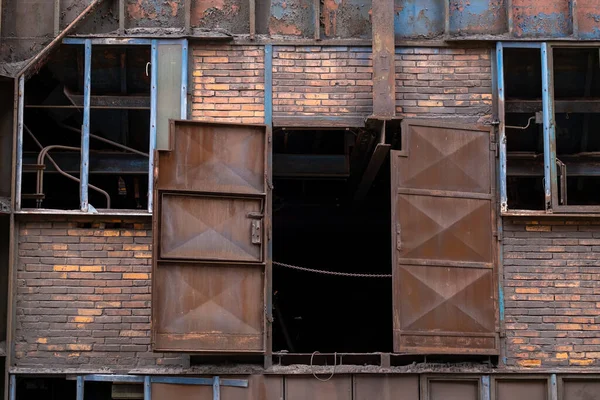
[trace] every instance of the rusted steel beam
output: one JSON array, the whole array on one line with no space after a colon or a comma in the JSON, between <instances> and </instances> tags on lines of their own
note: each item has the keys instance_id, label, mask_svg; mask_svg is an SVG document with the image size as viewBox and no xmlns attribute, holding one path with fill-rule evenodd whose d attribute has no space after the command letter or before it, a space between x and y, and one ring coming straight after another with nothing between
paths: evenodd
<instances>
[{"instance_id":1,"label":"rusted steel beam","mask_svg":"<svg viewBox=\"0 0 600 400\"><path fill-rule=\"evenodd\" d=\"M321 38L320 28L321 8L321 0L315 0L313 1L314 5L313 7L314 9L314 36L315 40L320 40Z\"/></svg>"},{"instance_id":2,"label":"rusted steel beam","mask_svg":"<svg viewBox=\"0 0 600 400\"><path fill-rule=\"evenodd\" d=\"M600 99L596 98L577 98L579 99L559 100L555 100L554 103L556 113L600 113ZM519 100L515 99L506 101L506 113L516 113L533 114L542 110L542 100Z\"/></svg>"},{"instance_id":3,"label":"rusted steel beam","mask_svg":"<svg viewBox=\"0 0 600 400\"><path fill-rule=\"evenodd\" d=\"M118 0L119 4L118 3L119 11L119 34L123 35L125 32L125 0Z\"/></svg>"},{"instance_id":4,"label":"rusted steel beam","mask_svg":"<svg viewBox=\"0 0 600 400\"><path fill-rule=\"evenodd\" d=\"M372 8L373 44L373 114L377 117L391 117L395 115L395 43L394 20L394 0L374 0Z\"/></svg>"},{"instance_id":5,"label":"rusted steel beam","mask_svg":"<svg viewBox=\"0 0 600 400\"><path fill-rule=\"evenodd\" d=\"M253 40L256 33L256 0L248 0L249 2L249 20L250 34L250 38Z\"/></svg>"},{"instance_id":6,"label":"rusted steel beam","mask_svg":"<svg viewBox=\"0 0 600 400\"><path fill-rule=\"evenodd\" d=\"M104 0L92 0L89 6L76 18L40 52L28 62L26 66L18 72L16 76L25 75L25 79L36 73L42 67L53 50L59 46L64 38L70 34L85 18L94 12L103 1Z\"/></svg>"},{"instance_id":7,"label":"rusted steel beam","mask_svg":"<svg viewBox=\"0 0 600 400\"><path fill-rule=\"evenodd\" d=\"M54 35L55 37L59 35L60 31L60 4L61 6L60 0L54 0Z\"/></svg>"},{"instance_id":8,"label":"rusted steel beam","mask_svg":"<svg viewBox=\"0 0 600 400\"><path fill-rule=\"evenodd\" d=\"M191 1L193 0L185 0L184 7L185 28L186 33L190 33L191 31Z\"/></svg>"}]
</instances>

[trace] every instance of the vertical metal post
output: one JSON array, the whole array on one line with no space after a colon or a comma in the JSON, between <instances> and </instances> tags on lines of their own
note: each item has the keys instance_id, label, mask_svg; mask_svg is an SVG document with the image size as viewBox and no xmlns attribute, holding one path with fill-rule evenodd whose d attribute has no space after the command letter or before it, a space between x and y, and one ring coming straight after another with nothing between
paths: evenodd
<instances>
[{"instance_id":1,"label":"vertical metal post","mask_svg":"<svg viewBox=\"0 0 600 400\"><path fill-rule=\"evenodd\" d=\"M321 38L320 27L321 5L321 0L313 0L314 18L314 39L316 40L320 40Z\"/></svg>"},{"instance_id":2,"label":"vertical metal post","mask_svg":"<svg viewBox=\"0 0 600 400\"><path fill-rule=\"evenodd\" d=\"M490 375L486 375L481 377L481 394L480 396L481 400L490 400Z\"/></svg>"},{"instance_id":3,"label":"vertical metal post","mask_svg":"<svg viewBox=\"0 0 600 400\"><path fill-rule=\"evenodd\" d=\"M185 38L182 42L182 72L181 81L182 85L181 90L181 119L183 120L187 119L187 114L188 108L187 99L188 77L188 67L189 63L188 56L188 42Z\"/></svg>"},{"instance_id":4,"label":"vertical metal post","mask_svg":"<svg viewBox=\"0 0 600 400\"><path fill-rule=\"evenodd\" d=\"M149 376L145 376L144 379L144 400L151 400L151 377Z\"/></svg>"},{"instance_id":5,"label":"vertical metal post","mask_svg":"<svg viewBox=\"0 0 600 400\"><path fill-rule=\"evenodd\" d=\"M543 122L544 165L545 206L547 210L552 208L553 203L552 199L553 193L552 189L557 187L556 181L557 177L556 162L556 151L554 122L554 116L550 83L552 81L548 47L547 43L543 43L541 47L542 88Z\"/></svg>"},{"instance_id":6,"label":"vertical metal post","mask_svg":"<svg viewBox=\"0 0 600 400\"><path fill-rule=\"evenodd\" d=\"M256 33L256 0L248 0L249 2L249 21L250 39L253 40Z\"/></svg>"},{"instance_id":7,"label":"vertical metal post","mask_svg":"<svg viewBox=\"0 0 600 400\"><path fill-rule=\"evenodd\" d=\"M508 30L510 35L512 36L514 28L514 22L513 7L512 0L507 0L506 4L507 12Z\"/></svg>"},{"instance_id":8,"label":"vertical metal post","mask_svg":"<svg viewBox=\"0 0 600 400\"><path fill-rule=\"evenodd\" d=\"M500 190L500 207L502 213L508 210L507 195L507 174L507 158L505 110L505 89L504 74L503 51L503 47L501 42L498 41L496 51L496 60L497 82L498 99L499 139L498 137L499 147L499 168Z\"/></svg>"},{"instance_id":9,"label":"vertical metal post","mask_svg":"<svg viewBox=\"0 0 600 400\"><path fill-rule=\"evenodd\" d=\"M213 400L220 400L220 380L219 376L215 376L214 378L213 376Z\"/></svg>"},{"instance_id":10,"label":"vertical metal post","mask_svg":"<svg viewBox=\"0 0 600 400\"><path fill-rule=\"evenodd\" d=\"M550 384L550 400L558 400L558 398L557 377L555 373L551 375Z\"/></svg>"},{"instance_id":11,"label":"vertical metal post","mask_svg":"<svg viewBox=\"0 0 600 400\"><path fill-rule=\"evenodd\" d=\"M269 368L272 364L272 316L273 312L272 301L272 200L272 187L269 182L272 182L272 167L273 163L272 154L272 124L273 106L272 102L273 86L273 48L271 44L265 45L264 64L264 77L265 82L264 89L264 94L265 123L267 126L267 147L266 151L267 167L267 176L266 221L265 225L266 231L266 239L267 243L266 250L265 279L265 297L266 305L265 328L265 344L264 367Z\"/></svg>"},{"instance_id":12,"label":"vertical metal post","mask_svg":"<svg viewBox=\"0 0 600 400\"><path fill-rule=\"evenodd\" d=\"M391 0L382 0L373 2L372 15L372 28L373 44L372 48L373 68L373 114L377 117L392 117L395 115L396 101L395 60L394 4Z\"/></svg>"},{"instance_id":13,"label":"vertical metal post","mask_svg":"<svg viewBox=\"0 0 600 400\"><path fill-rule=\"evenodd\" d=\"M54 0L54 37L58 36L60 32L60 0Z\"/></svg>"},{"instance_id":14,"label":"vertical metal post","mask_svg":"<svg viewBox=\"0 0 600 400\"><path fill-rule=\"evenodd\" d=\"M119 14L119 34L123 35L125 32L125 1L127 0L118 0Z\"/></svg>"},{"instance_id":15,"label":"vertical metal post","mask_svg":"<svg viewBox=\"0 0 600 400\"><path fill-rule=\"evenodd\" d=\"M184 20L186 34L187 33L191 33L191 6L192 0L184 0L184 16L185 22Z\"/></svg>"},{"instance_id":16,"label":"vertical metal post","mask_svg":"<svg viewBox=\"0 0 600 400\"><path fill-rule=\"evenodd\" d=\"M80 187L80 207L82 212L87 212L89 207L88 189L89 177L89 153L90 131L90 120L91 80L91 68L92 46L91 39L86 39L84 44L85 48L84 75L84 102L83 121L81 143Z\"/></svg>"},{"instance_id":17,"label":"vertical metal post","mask_svg":"<svg viewBox=\"0 0 600 400\"><path fill-rule=\"evenodd\" d=\"M264 101L265 123L267 126L272 124L273 101L272 97L273 79L273 47L270 43L264 46L264 69L265 67L264 76L265 85L264 90Z\"/></svg>"},{"instance_id":18,"label":"vertical metal post","mask_svg":"<svg viewBox=\"0 0 600 400\"><path fill-rule=\"evenodd\" d=\"M82 376L77 376L76 387L76 400L84 400L84 377Z\"/></svg>"},{"instance_id":19,"label":"vertical metal post","mask_svg":"<svg viewBox=\"0 0 600 400\"><path fill-rule=\"evenodd\" d=\"M447 38L450 34L450 1L445 1L444 4L445 7L444 12L445 16L444 25L444 33Z\"/></svg>"},{"instance_id":20,"label":"vertical metal post","mask_svg":"<svg viewBox=\"0 0 600 400\"><path fill-rule=\"evenodd\" d=\"M9 384L9 399L12 400L16 400L16 375L12 374L10 375Z\"/></svg>"},{"instance_id":21,"label":"vertical metal post","mask_svg":"<svg viewBox=\"0 0 600 400\"><path fill-rule=\"evenodd\" d=\"M16 211L21 210L22 173L23 144L24 108L24 84L25 80L24 75L19 76L18 93L17 125L16 162L16 168L15 197L14 202Z\"/></svg>"},{"instance_id":22,"label":"vertical metal post","mask_svg":"<svg viewBox=\"0 0 600 400\"><path fill-rule=\"evenodd\" d=\"M579 35L579 23L577 13L577 0L571 0L570 3L570 8L572 20L572 33L573 37L577 38Z\"/></svg>"},{"instance_id":23,"label":"vertical metal post","mask_svg":"<svg viewBox=\"0 0 600 400\"><path fill-rule=\"evenodd\" d=\"M148 197L148 212L152 213L153 207L153 196L154 174L154 160L157 136L157 104L158 54L158 40L152 40L151 51L151 99L150 122L149 156Z\"/></svg>"}]
</instances>

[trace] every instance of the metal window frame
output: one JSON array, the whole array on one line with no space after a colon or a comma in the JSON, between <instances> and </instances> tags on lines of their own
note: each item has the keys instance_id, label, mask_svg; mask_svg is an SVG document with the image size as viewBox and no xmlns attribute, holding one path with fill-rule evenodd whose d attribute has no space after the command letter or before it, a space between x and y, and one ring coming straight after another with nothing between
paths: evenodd
<instances>
[{"instance_id":1,"label":"metal window frame","mask_svg":"<svg viewBox=\"0 0 600 400\"><path fill-rule=\"evenodd\" d=\"M557 400L557 396L558 392L557 387L557 379L556 374L547 375L533 374L519 375L521 374L515 374L513 375L506 375L492 376L489 383L490 393L489 400L497 400L497 386L499 382L516 381L526 381L530 382L537 381L545 383L547 392L546 398L549 400Z\"/></svg>"},{"instance_id":2,"label":"metal window frame","mask_svg":"<svg viewBox=\"0 0 600 400\"><path fill-rule=\"evenodd\" d=\"M158 46L164 44L178 44L182 46L181 72L182 76L181 85L181 109L180 118L186 120L188 113L187 95L188 87L188 39L142 39L126 38L122 39L116 38L66 38L61 42L66 45L83 45L85 50L84 69L84 102L83 113L84 119L82 127L81 148L80 193L80 213L90 213L88 194L89 176L89 156L91 97L91 64L92 50L94 46L111 45L143 45L151 47L151 95L148 183L148 204L147 213L151 214L153 210L152 198L154 179L153 180L154 156L156 145L157 95ZM16 168L15 209L17 213L22 212L21 201L22 179L23 139L24 91L25 76L21 75L19 79L17 151ZM111 210L110 215L117 215L122 214L131 215L131 210ZM27 210L27 213L36 213L36 210ZM43 210L42 214L49 214L48 210ZM55 210L62 214L65 210Z\"/></svg>"},{"instance_id":3,"label":"metal window frame","mask_svg":"<svg viewBox=\"0 0 600 400\"><path fill-rule=\"evenodd\" d=\"M420 376L419 384L420 388L421 398L425 400L430 400L430 392L431 394L430 386L431 382L441 381L444 382L472 382L477 383L478 391L478 400L490 400L490 376L488 375L476 376L478 375L471 376L441 375L434 375L426 374Z\"/></svg>"}]
</instances>

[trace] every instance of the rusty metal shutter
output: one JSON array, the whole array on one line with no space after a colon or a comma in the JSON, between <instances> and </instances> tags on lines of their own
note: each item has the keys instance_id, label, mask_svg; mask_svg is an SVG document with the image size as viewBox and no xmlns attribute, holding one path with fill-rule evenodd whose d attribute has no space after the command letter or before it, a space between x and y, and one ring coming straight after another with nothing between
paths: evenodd
<instances>
[{"instance_id":1,"label":"rusty metal shutter","mask_svg":"<svg viewBox=\"0 0 600 400\"><path fill-rule=\"evenodd\" d=\"M392 191L393 251L394 351L424 354L498 354L497 318L495 289L496 275L495 215L494 202L495 195L493 146L491 129L469 127L464 125L414 120L404 120L402 126L402 151L392 151Z\"/></svg>"},{"instance_id":2,"label":"rusty metal shutter","mask_svg":"<svg viewBox=\"0 0 600 400\"><path fill-rule=\"evenodd\" d=\"M243 125L208 123L193 121L170 121L170 150L157 152L155 163L155 181L153 225L153 244L152 319L154 351L263 353L266 347L265 296L266 237L265 232L268 172L266 127L261 125Z\"/></svg>"}]
</instances>

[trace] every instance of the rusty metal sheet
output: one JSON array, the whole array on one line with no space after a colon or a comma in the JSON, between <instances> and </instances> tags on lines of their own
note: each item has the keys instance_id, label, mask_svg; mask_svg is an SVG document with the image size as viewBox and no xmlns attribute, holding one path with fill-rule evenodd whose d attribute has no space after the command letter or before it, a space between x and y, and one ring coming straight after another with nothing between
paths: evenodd
<instances>
[{"instance_id":1,"label":"rusty metal sheet","mask_svg":"<svg viewBox=\"0 0 600 400\"><path fill-rule=\"evenodd\" d=\"M572 31L572 21L569 0L544 1L536 0L512 0L513 30L513 34L517 37L562 37L570 35Z\"/></svg>"},{"instance_id":2,"label":"rusty metal sheet","mask_svg":"<svg viewBox=\"0 0 600 400\"><path fill-rule=\"evenodd\" d=\"M516 399L539 400L546 400L549 398L548 393L547 380L535 380L531 379L513 380L510 379L504 380L497 379L493 381L495 386L492 398L494 400L512 400Z\"/></svg>"},{"instance_id":3,"label":"rusty metal sheet","mask_svg":"<svg viewBox=\"0 0 600 400\"><path fill-rule=\"evenodd\" d=\"M395 45L394 30L393 26L394 22L394 10L392 2L377 1L373 5L373 111L374 117L393 117L395 114L396 89L395 84Z\"/></svg>"},{"instance_id":4,"label":"rusty metal sheet","mask_svg":"<svg viewBox=\"0 0 600 400\"><path fill-rule=\"evenodd\" d=\"M250 29L250 16L249 18L250 9L248 0L192 0L191 7L191 26L208 30L222 29L234 34L248 34Z\"/></svg>"},{"instance_id":5,"label":"rusty metal sheet","mask_svg":"<svg viewBox=\"0 0 600 400\"><path fill-rule=\"evenodd\" d=\"M308 399L315 400L352 400L352 376L335 376L330 380L323 382L316 379L312 376L304 376L300 377L286 377L285 382L285 400L304 400Z\"/></svg>"},{"instance_id":6,"label":"rusty metal sheet","mask_svg":"<svg viewBox=\"0 0 600 400\"><path fill-rule=\"evenodd\" d=\"M392 152L392 221L393 227L394 347L395 352L435 353L496 354L498 350L497 319L495 296L495 259L496 249L493 235L495 222L493 204L495 192L493 182L494 170L490 129L442 122L405 120L402 125L402 150Z\"/></svg>"},{"instance_id":7,"label":"rusty metal sheet","mask_svg":"<svg viewBox=\"0 0 600 400\"><path fill-rule=\"evenodd\" d=\"M578 24L578 37L585 39L600 39L600 0L577 0L576 13L576 17Z\"/></svg>"},{"instance_id":8,"label":"rusty metal sheet","mask_svg":"<svg viewBox=\"0 0 600 400\"><path fill-rule=\"evenodd\" d=\"M395 0L395 17L394 22L396 39L400 40L408 38L426 38L435 37L443 34L445 29L445 7L444 0Z\"/></svg>"},{"instance_id":9,"label":"rusty metal sheet","mask_svg":"<svg viewBox=\"0 0 600 400\"><path fill-rule=\"evenodd\" d=\"M450 22L450 33L458 35L477 34L500 34L508 31L506 7L505 0L454 0L450 2Z\"/></svg>"},{"instance_id":10,"label":"rusty metal sheet","mask_svg":"<svg viewBox=\"0 0 600 400\"><path fill-rule=\"evenodd\" d=\"M259 194L265 193L265 126L205 123L194 121L172 121L170 145L171 151L159 152L158 189L163 190L175 190L198 191L217 193Z\"/></svg>"},{"instance_id":11,"label":"rusty metal sheet","mask_svg":"<svg viewBox=\"0 0 600 400\"><path fill-rule=\"evenodd\" d=\"M251 376L221 376L220 379L247 379L249 384L247 388L221 386L220 400L279 400L283 399L283 377L268 376L262 375L253 375ZM164 384L152 383L152 400L213 400L213 391L212 386L184 385Z\"/></svg>"},{"instance_id":12,"label":"rusty metal sheet","mask_svg":"<svg viewBox=\"0 0 600 400\"><path fill-rule=\"evenodd\" d=\"M128 28L149 27L161 27L165 28L174 27L184 27L184 2L177 0L127 0L126 5L126 15Z\"/></svg>"},{"instance_id":13,"label":"rusty metal sheet","mask_svg":"<svg viewBox=\"0 0 600 400\"><path fill-rule=\"evenodd\" d=\"M466 379L454 379L450 380L440 379L429 379L427 382L426 392L423 400L479 400L479 384L477 379L470 380Z\"/></svg>"},{"instance_id":14,"label":"rusty metal sheet","mask_svg":"<svg viewBox=\"0 0 600 400\"><path fill-rule=\"evenodd\" d=\"M324 0L322 5L321 18L325 37L331 38L335 37L344 38L371 38L371 24L372 4L372 0ZM373 13L373 18L377 15Z\"/></svg>"},{"instance_id":15,"label":"rusty metal sheet","mask_svg":"<svg viewBox=\"0 0 600 400\"><path fill-rule=\"evenodd\" d=\"M214 260L258 262L262 261L262 250L261 243L253 243L252 225L258 223L262 218L250 218L254 215L263 215L262 199L242 198L230 198L166 194L162 195L160 212L161 220L159 229L161 232L160 257L173 259Z\"/></svg>"},{"instance_id":16,"label":"rusty metal sheet","mask_svg":"<svg viewBox=\"0 0 600 400\"><path fill-rule=\"evenodd\" d=\"M559 394L559 399L564 400L586 400L597 399L600 394L600 382L596 379L565 379L562 380L561 391Z\"/></svg>"},{"instance_id":17,"label":"rusty metal sheet","mask_svg":"<svg viewBox=\"0 0 600 400\"><path fill-rule=\"evenodd\" d=\"M152 324L154 351L263 353L265 349L265 308L266 300L265 281L266 237L264 228L266 196L266 126L207 123L192 121L171 121L169 151L157 151L158 157L155 161L155 175L153 226Z\"/></svg>"},{"instance_id":18,"label":"rusty metal sheet","mask_svg":"<svg viewBox=\"0 0 600 400\"><path fill-rule=\"evenodd\" d=\"M419 378L417 375L413 376L401 376L379 375L374 376L362 375L356 375L354 378L354 400L370 400L374 399L381 400L395 400L399 398L406 400L419 400Z\"/></svg>"},{"instance_id":19,"label":"rusty metal sheet","mask_svg":"<svg viewBox=\"0 0 600 400\"><path fill-rule=\"evenodd\" d=\"M155 271L153 290L157 293L154 309L155 349L161 351L260 352L264 351L263 332L264 305L263 298L264 294L263 267L159 263Z\"/></svg>"},{"instance_id":20,"label":"rusty metal sheet","mask_svg":"<svg viewBox=\"0 0 600 400\"><path fill-rule=\"evenodd\" d=\"M313 37L315 30L315 15L314 2L307 0L270 0L270 10L264 10L262 14L268 11L268 33L272 35L287 35L292 36ZM257 4L259 10L265 7L260 8L261 2Z\"/></svg>"}]
</instances>

